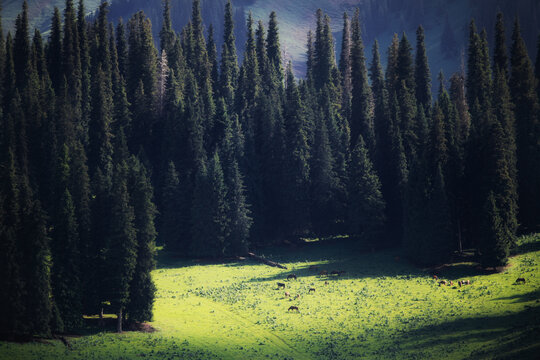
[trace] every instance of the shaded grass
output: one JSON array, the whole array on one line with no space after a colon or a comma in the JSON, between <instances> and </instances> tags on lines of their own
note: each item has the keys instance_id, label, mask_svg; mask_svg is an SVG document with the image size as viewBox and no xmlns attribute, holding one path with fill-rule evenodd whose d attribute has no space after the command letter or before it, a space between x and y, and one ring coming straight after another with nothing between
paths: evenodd
<instances>
[{"instance_id":1,"label":"shaded grass","mask_svg":"<svg viewBox=\"0 0 540 360\"><path fill-rule=\"evenodd\" d=\"M258 251L268 258L286 265L289 270L281 270L248 260L219 263L184 260L162 252L159 259L160 267L153 274L158 290L156 298L154 326L159 332L148 334L131 332L122 334L100 333L72 340L73 351L68 350L57 341L51 341L52 345L0 343L0 358L11 359L83 359L128 359L146 357L154 359L316 359L397 358L412 359L473 358L509 358L534 359L538 355L540 334L540 250L534 250L539 236L521 237L518 249L522 253L510 259L510 266L500 273L487 274L471 262L452 264L437 270L440 277L449 280L471 279L472 284L464 287L439 286L431 277L434 269L417 269L401 258L397 249L374 252L346 240L313 242L296 248L278 247ZM317 274L322 270L345 270L344 276L321 277ZM276 281L286 282L286 289L292 296L301 295L298 299L286 297L283 290L276 290ZM516 277L526 277L527 283L514 285ZM299 313L286 311L291 304L299 307ZM287 281L286 275L295 273L299 279ZM309 265L319 265L319 270L310 272ZM316 288L315 293L307 293L310 287Z\"/></svg>"}]
</instances>

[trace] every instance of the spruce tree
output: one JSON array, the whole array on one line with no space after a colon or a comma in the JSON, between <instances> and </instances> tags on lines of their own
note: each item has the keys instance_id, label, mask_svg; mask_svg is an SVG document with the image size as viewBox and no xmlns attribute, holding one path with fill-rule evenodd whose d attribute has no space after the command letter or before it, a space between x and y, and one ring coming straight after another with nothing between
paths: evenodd
<instances>
[{"instance_id":1,"label":"spruce tree","mask_svg":"<svg viewBox=\"0 0 540 360\"><path fill-rule=\"evenodd\" d=\"M130 194L130 198L134 211L134 225L136 229L136 263L132 279L129 286L130 292L129 297L129 301L126 306L126 311L131 321L152 321L152 309L156 288L151 277L151 272L155 267L156 262L155 260L156 252L155 241L157 234L155 228L154 221L156 213L156 209L153 201L153 188L146 170L144 166L136 157L132 156L129 160L128 164L130 171L128 178L128 190Z\"/></svg>"},{"instance_id":2,"label":"spruce tree","mask_svg":"<svg viewBox=\"0 0 540 360\"><path fill-rule=\"evenodd\" d=\"M369 153L362 137L360 136L351 155L349 191L348 222L350 234L357 237L360 236L369 241L376 241L383 234L385 205L381 191L381 184L369 157Z\"/></svg>"},{"instance_id":3,"label":"spruce tree","mask_svg":"<svg viewBox=\"0 0 540 360\"><path fill-rule=\"evenodd\" d=\"M161 242L165 244L168 249L176 250L180 248L180 244L182 240L183 229L181 225L186 223L181 220L182 209L188 205L181 202L180 182L179 175L173 162L170 161L165 175L161 190L160 190L162 198L160 222L160 232L159 234Z\"/></svg>"},{"instance_id":4,"label":"spruce tree","mask_svg":"<svg viewBox=\"0 0 540 360\"><path fill-rule=\"evenodd\" d=\"M303 106L298 88L296 84L292 70L292 64L290 61L287 70L286 95L285 112L284 116L285 122L284 128L286 140L285 145L286 150L284 169L284 183L286 188L282 190L285 198L284 203L285 206L283 218L286 225L286 233L292 235L298 235L307 229L308 221L306 210L308 207L308 195L310 151L305 126L305 121Z\"/></svg>"},{"instance_id":5,"label":"spruce tree","mask_svg":"<svg viewBox=\"0 0 540 360\"><path fill-rule=\"evenodd\" d=\"M540 129L538 116L539 110L539 105L535 87L535 80L532 65L523 40L521 36L519 23L516 18L512 36L511 59L510 91L514 105L514 110L516 122L517 148L517 161L519 197L519 216L520 222L524 228L531 229L538 225L538 215L540 211L538 199L540 198L540 172L537 163L540 158Z\"/></svg>"},{"instance_id":6,"label":"spruce tree","mask_svg":"<svg viewBox=\"0 0 540 360\"><path fill-rule=\"evenodd\" d=\"M139 153L142 149L151 159L155 154L153 153L155 138L154 130L157 106L157 52L154 45L150 20L145 15L141 10L130 18L128 25L129 37L128 69L126 83L127 96L131 106L130 110L133 115L132 135L128 142L132 152Z\"/></svg>"},{"instance_id":7,"label":"spruce tree","mask_svg":"<svg viewBox=\"0 0 540 360\"><path fill-rule=\"evenodd\" d=\"M106 247L104 269L102 280L102 286L101 301L108 301L113 309L117 311L117 332L122 332L123 313L130 300L130 285L132 281L137 261L137 230L135 226L135 219L134 208L131 201L127 183L128 169L125 160L115 165L114 176L109 205L111 208L109 212L110 216L108 227L105 236Z\"/></svg>"},{"instance_id":8,"label":"spruce tree","mask_svg":"<svg viewBox=\"0 0 540 360\"><path fill-rule=\"evenodd\" d=\"M196 179L192 212L192 222L193 226L192 241L189 253L193 256L198 256L219 257L224 255L226 245L225 240L228 236L229 220L227 217L228 207L226 202L227 190L224 181L224 176L217 150L209 161L208 167L203 163L200 167L197 174Z\"/></svg>"},{"instance_id":9,"label":"spruce tree","mask_svg":"<svg viewBox=\"0 0 540 360\"><path fill-rule=\"evenodd\" d=\"M230 109L234 103L234 91L238 77L238 67L237 52L235 44L233 10L230 0L226 4L225 10L224 29L224 35L221 56L219 93L225 100Z\"/></svg>"},{"instance_id":10,"label":"spruce tree","mask_svg":"<svg viewBox=\"0 0 540 360\"><path fill-rule=\"evenodd\" d=\"M276 12L272 11L270 15L268 26L268 31L266 39L267 47L267 54L270 66L272 71L276 74L278 81L282 81L283 77L283 73L281 55L281 51L279 39L279 34L277 18Z\"/></svg>"},{"instance_id":11,"label":"spruce tree","mask_svg":"<svg viewBox=\"0 0 540 360\"><path fill-rule=\"evenodd\" d=\"M352 87L352 62L351 55L352 49L351 32L351 28L347 13L344 13L343 18L343 24L342 39L340 59L339 64L339 68L341 76L342 86L342 98L343 116L347 121L351 122L351 109Z\"/></svg>"},{"instance_id":12,"label":"spruce tree","mask_svg":"<svg viewBox=\"0 0 540 360\"><path fill-rule=\"evenodd\" d=\"M250 229L253 221L250 216L251 212L247 203L247 199L242 175L237 162L235 159L229 167L225 181L227 186L227 197L226 195L228 227L227 234L225 241L225 253L229 255L243 255L247 252L249 245L249 240Z\"/></svg>"},{"instance_id":13,"label":"spruce tree","mask_svg":"<svg viewBox=\"0 0 540 360\"><path fill-rule=\"evenodd\" d=\"M63 76L62 67L62 40L61 19L59 10L55 6L52 20L51 31L49 42L47 61L49 72L53 88L58 92L63 81L62 76Z\"/></svg>"},{"instance_id":14,"label":"spruce tree","mask_svg":"<svg viewBox=\"0 0 540 360\"><path fill-rule=\"evenodd\" d=\"M351 52L352 72L352 104L350 124L351 138L351 149L353 149L359 136L362 136L369 151L373 152L375 148L375 138L372 115L373 111L371 87L369 85L363 41L361 36L361 32L359 18L359 12L357 9L352 24L352 48Z\"/></svg>"},{"instance_id":15,"label":"spruce tree","mask_svg":"<svg viewBox=\"0 0 540 360\"><path fill-rule=\"evenodd\" d=\"M160 42L160 49L165 51L169 57L173 54L173 49L176 39L176 35L172 27L171 17L170 12L170 0L164 0L163 3L163 20L162 27L159 34Z\"/></svg>"},{"instance_id":16,"label":"spruce tree","mask_svg":"<svg viewBox=\"0 0 540 360\"><path fill-rule=\"evenodd\" d=\"M415 60L416 64L415 69L416 95L416 99L418 104L422 105L425 109L431 105L431 75L427 58L425 40L424 30L422 26L419 26L416 32L417 37L416 56Z\"/></svg>"}]
</instances>

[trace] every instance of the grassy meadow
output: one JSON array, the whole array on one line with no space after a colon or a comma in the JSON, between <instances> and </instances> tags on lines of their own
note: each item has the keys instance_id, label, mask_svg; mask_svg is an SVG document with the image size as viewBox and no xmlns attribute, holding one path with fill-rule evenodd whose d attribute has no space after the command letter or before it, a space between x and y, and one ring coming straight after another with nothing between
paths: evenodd
<instances>
[{"instance_id":1,"label":"grassy meadow","mask_svg":"<svg viewBox=\"0 0 540 360\"><path fill-rule=\"evenodd\" d=\"M161 252L158 267L153 274L158 289L152 326L158 331L149 333L127 331L121 334L88 330L88 335L69 338L71 348L56 340L23 344L0 342L1 359L332 359L380 358L385 359L536 359L540 353L540 235L521 237L517 255L511 258L509 267L499 273L490 274L478 269L474 263L456 263L436 269L418 269L400 258L397 250L371 252L342 240L314 242L297 247L272 248L261 251L265 257L284 264L289 269L283 270L248 260L228 263L211 263L182 260ZM441 286L431 277L435 272L442 279L454 281L454 286ZM320 277L318 271L345 270L341 276ZM469 279L471 284L459 288L457 280ZM526 279L526 284L514 285L518 276ZM299 313L286 311L292 305L299 307ZM277 290L277 282L286 283L286 289ZM297 280L285 280L292 272L298 276ZM308 269L312 264L320 268L316 271Z\"/></svg>"}]
</instances>

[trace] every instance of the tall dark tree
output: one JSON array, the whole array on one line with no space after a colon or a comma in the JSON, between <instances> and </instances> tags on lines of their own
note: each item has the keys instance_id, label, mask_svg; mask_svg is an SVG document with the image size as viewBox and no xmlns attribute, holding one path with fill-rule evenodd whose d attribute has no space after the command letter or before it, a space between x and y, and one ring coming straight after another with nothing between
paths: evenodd
<instances>
[{"instance_id":1,"label":"tall dark tree","mask_svg":"<svg viewBox=\"0 0 540 360\"><path fill-rule=\"evenodd\" d=\"M343 117L349 121L351 121L351 109L352 87L352 52L351 29L350 22L347 13L344 13L343 18L343 24L342 39L340 59L339 64L339 68L341 76L342 86L342 97Z\"/></svg>"},{"instance_id":2,"label":"tall dark tree","mask_svg":"<svg viewBox=\"0 0 540 360\"><path fill-rule=\"evenodd\" d=\"M235 42L234 30L233 9L231 2L228 1L225 8L224 33L224 41L222 47L220 73L220 82L219 87L220 91L219 94L225 98L227 106L232 107L234 103L234 91L238 77L238 67L237 52Z\"/></svg>"},{"instance_id":3,"label":"tall dark tree","mask_svg":"<svg viewBox=\"0 0 540 360\"><path fill-rule=\"evenodd\" d=\"M279 39L279 32L276 12L272 11L270 15L268 26L268 33L266 38L267 46L267 53L269 64L272 68L271 71L275 72L279 81L283 80L283 73L281 55L281 51Z\"/></svg>"},{"instance_id":4,"label":"tall dark tree","mask_svg":"<svg viewBox=\"0 0 540 360\"><path fill-rule=\"evenodd\" d=\"M155 257L156 253L155 240L157 235L154 223L156 213L156 209L153 200L153 188L146 170L144 166L136 157L132 156L128 162L129 169L128 180L128 190L130 194L130 200L134 210L134 220L133 224L136 229L136 256L134 272L129 288L129 300L126 306L126 311L131 321L151 321L153 304L156 288L151 277L151 272L155 267Z\"/></svg>"},{"instance_id":5,"label":"tall dark tree","mask_svg":"<svg viewBox=\"0 0 540 360\"><path fill-rule=\"evenodd\" d=\"M216 151L213 156L209 161L208 167L203 163L199 168L196 179L192 212L193 235L190 250L191 255L196 256L203 256L216 257L223 256L225 249L225 240L229 234L227 232L229 220L227 216L228 207L226 202L227 190L224 181L224 176L219 156Z\"/></svg>"},{"instance_id":6,"label":"tall dark tree","mask_svg":"<svg viewBox=\"0 0 540 360\"><path fill-rule=\"evenodd\" d=\"M369 150L374 152L375 144L375 138L372 113L373 114L372 96L371 89L368 82L368 77L363 41L361 35L359 16L359 12L357 9L352 24L352 48L351 52L352 72L352 104L350 124L351 138L351 148L354 148L357 140L361 134Z\"/></svg>"},{"instance_id":7,"label":"tall dark tree","mask_svg":"<svg viewBox=\"0 0 540 360\"><path fill-rule=\"evenodd\" d=\"M514 105L514 110L516 122L517 148L517 162L519 190L519 220L523 227L531 229L538 225L538 216L540 203L536 200L540 199L540 171L537 165L540 158L540 128L538 116L539 112L538 98L535 90L535 80L532 65L524 42L521 36L519 22L515 21L512 37L511 60L510 91Z\"/></svg>"},{"instance_id":8,"label":"tall dark tree","mask_svg":"<svg viewBox=\"0 0 540 360\"><path fill-rule=\"evenodd\" d=\"M419 26L416 32L417 38L415 65L415 72L416 94L417 103L423 106L425 109L431 105L431 75L428 62L426 50L424 30L422 26Z\"/></svg>"},{"instance_id":9,"label":"tall dark tree","mask_svg":"<svg viewBox=\"0 0 540 360\"><path fill-rule=\"evenodd\" d=\"M160 42L160 49L165 51L168 56L172 55L174 46L176 39L176 35L173 29L171 19L170 4L170 0L163 0L163 22L162 27L159 34Z\"/></svg>"},{"instance_id":10,"label":"tall dark tree","mask_svg":"<svg viewBox=\"0 0 540 360\"><path fill-rule=\"evenodd\" d=\"M293 235L298 235L307 229L308 220L305 210L308 206L309 165L310 151L305 126L306 121L304 117L303 105L301 101L300 94L292 72L292 64L289 62L287 69L286 95L285 112L284 116L285 122L284 128L286 139L285 145L286 149L284 176L284 182L287 188L283 190L285 200L284 202L285 206L283 218L285 224L287 224L287 233Z\"/></svg>"},{"instance_id":11,"label":"tall dark tree","mask_svg":"<svg viewBox=\"0 0 540 360\"><path fill-rule=\"evenodd\" d=\"M367 148L363 140L362 136L360 136L352 152L351 159L350 172L348 218L350 235L360 236L370 241L376 241L383 233L385 217L385 205L381 191L381 184L371 162Z\"/></svg>"}]
</instances>

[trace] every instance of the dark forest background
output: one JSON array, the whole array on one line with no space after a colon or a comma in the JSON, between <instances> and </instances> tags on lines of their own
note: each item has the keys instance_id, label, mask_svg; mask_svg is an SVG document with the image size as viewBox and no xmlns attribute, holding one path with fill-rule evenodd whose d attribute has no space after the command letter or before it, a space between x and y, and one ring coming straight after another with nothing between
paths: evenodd
<instances>
[{"instance_id":1,"label":"dark forest background","mask_svg":"<svg viewBox=\"0 0 540 360\"><path fill-rule=\"evenodd\" d=\"M48 39L30 28L26 1L16 20L14 33L0 31L0 81L1 87L0 168L0 333L47 335L79 329L83 314L103 314L104 308L118 313L118 323L151 320L155 289L150 273L155 266L156 241L180 256L203 258L233 257L246 254L249 249L314 237L321 238L343 235L373 247L400 246L411 261L422 266L441 264L466 248L474 250L483 267L505 266L518 233L537 231L540 221L540 148L539 97L540 57L532 65L518 19L506 21L502 13L496 14L492 40L470 20L465 64L447 77L441 72L437 75L438 91L433 92L424 28L420 25L412 36L395 34L386 50L375 41L370 50L365 49L359 10L342 16L341 50L337 53L329 16L318 9L314 29L307 34L305 75L298 81L291 63L282 58L278 13L270 12L268 21L255 21L249 13L246 20L242 61L238 60L236 12L229 1L224 6L220 47L213 26L204 27L200 1L192 1L190 21L179 31L174 30L170 2L164 1L158 35L144 12L137 11L124 22L110 23L108 3L102 3L93 18L88 19L83 1L66 0L64 13L54 10Z\"/></svg>"}]
</instances>

